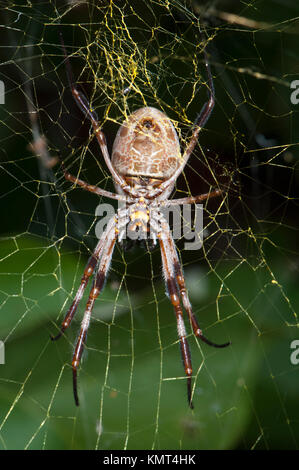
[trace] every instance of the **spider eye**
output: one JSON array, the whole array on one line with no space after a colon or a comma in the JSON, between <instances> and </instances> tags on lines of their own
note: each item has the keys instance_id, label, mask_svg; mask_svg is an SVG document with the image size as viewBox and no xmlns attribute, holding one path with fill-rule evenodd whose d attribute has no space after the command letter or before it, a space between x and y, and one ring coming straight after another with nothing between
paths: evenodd
<instances>
[{"instance_id":1,"label":"spider eye","mask_svg":"<svg viewBox=\"0 0 299 470\"><path fill-rule=\"evenodd\" d=\"M142 122L142 126L148 129L150 129L154 127L153 122L152 120L148 119L147 119Z\"/></svg>"},{"instance_id":2,"label":"spider eye","mask_svg":"<svg viewBox=\"0 0 299 470\"><path fill-rule=\"evenodd\" d=\"M154 133L159 134L161 131L160 127L155 119L152 119L149 117L142 119L139 125L139 129L144 132L148 131L148 133Z\"/></svg>"}]
</instances>

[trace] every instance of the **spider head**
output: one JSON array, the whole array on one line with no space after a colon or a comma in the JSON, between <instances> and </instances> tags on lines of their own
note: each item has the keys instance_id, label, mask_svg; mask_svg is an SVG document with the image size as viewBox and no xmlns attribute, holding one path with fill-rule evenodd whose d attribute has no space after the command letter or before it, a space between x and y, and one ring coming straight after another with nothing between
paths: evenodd
<instances>
[{"instance_id":1,"label":"spider head","mask_svg":"<svg viewBox=\"0 0 299 470\"><path fill-rule=\"evenodd\" d=\"M161 131L161 130L156 121L151 118L145 118L139 123L138 128L138 132L145 132L147 131L153 133L159 134ZM135 134L136 132L137 128L135 130Z\"/></svg>"},{"instance_id":2,"label":"spider head","mask_svg":"<svg viewBox=\"0 0 299 470\"><path fill-rule=\"evenodd\" d=\"M112 163L117 172L123 176L129 184L134 186L138 185L143 186L148 181L151 187L159 185L163 181L167 180L175 171L180 164L182 160L179 141L176 131L171 121L164 113L153 107L146 107L138 109L127 118L120 127L114 142L112 154Z\"/></svg>"}]
</instances>

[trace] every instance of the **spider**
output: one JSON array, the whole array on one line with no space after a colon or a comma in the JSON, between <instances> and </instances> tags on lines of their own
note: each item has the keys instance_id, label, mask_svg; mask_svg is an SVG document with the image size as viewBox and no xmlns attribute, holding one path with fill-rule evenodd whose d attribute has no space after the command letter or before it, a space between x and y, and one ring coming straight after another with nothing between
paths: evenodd
<instances>
[{"instance_id":1,"label":"spider","mask_svg":"<svg viewBox=\"0 0 299 470\"><path fill-rule=\"evenodd\" d=\"M130 114L118 130L113 146L111 160L108 151L105 136L98 121L98 117L85 96L76 86L62 36L60 34L68 79L74 99L80 109L90 121L105 161L114 181L116 194L87 183L72 175L63 167L65 179L93 193L126 203L109 221L86 265L78 290L61 326L59 334L51 339L56 341L70 325L90 278L94 273L94 278L86 306L78 338L72 360L74 403L79 406L77 386L77 373L86 340L94 303L101 292L108 272L116 242L124 238L126 233L138 232L148 237L150 231L155 242L159 242L162 261L162 268L168 294L176 315L178 335L187 382L187 395L189 407L193 409L192 396L192 371L191 356L183 316L181 301L188 316L195 336L210 346L222 349L231 343L215 344L204 336L192 309L186 288L183 272L168 222L160 211L162 207L177 205L198 203L223 194L219 188L204 194L176 199L169 199L177 179L182 172L197 142L199 132L210 116L215 102L215 92L209 63L204 49L205 65L208 78L208 100L203 106L189 142L182 155L180 149L180 144L177 133L171 121L164 112L152 107L143 107Z\"/></svg>"}]
</instances>

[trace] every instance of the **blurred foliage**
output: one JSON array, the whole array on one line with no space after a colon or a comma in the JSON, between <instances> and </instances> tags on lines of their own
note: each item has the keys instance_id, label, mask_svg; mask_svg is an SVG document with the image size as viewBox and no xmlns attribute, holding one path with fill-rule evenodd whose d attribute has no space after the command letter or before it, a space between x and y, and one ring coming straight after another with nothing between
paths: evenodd
<instances>
[{"instance_id":1,"label":"blurred foliage","mask_svg":"<svg viewBox=\"0 0 299 470\"><path fill-rule=\"evenodd\" d=\"M126 295L126 290L109 281L94 310L83 363L79 375L80 408L76 409L73 398L70 362L74 343L79 328L78 320L82 315L85 297L71 326L63 338L53 344L49 334L55 334L62 317L73 296L85 263L73 252L58 252L55 246L40 238L23 236L1 243L7 257L1 267L2 314L0 318L2 337L5 331L6 364L1 366L1 442L3 448L94 448L97 444L104 449L123 448L126 441L128 449L148 448L171 449L229 449L237 447L294 447L298 423L298 408L296 398L296 372L289 359L292 330L281 319L285 312L280 311L279 325L273 328L273 313L264 302L257 302L249 316L259 318L261 334L257 335L246 314L230 315L217 322L213 298L218 294L216 277L207 276L202 267L186 269L186 278L194 308L200 319L206 335L216 341L230 340L232 345L224 350L216 350L196 341L191 333L189 339L193 358L194 376L194 412L188 409L184 376L176 334L175 321L170 303L165 296L162 279L156 281L155 293L160 303L154 304L152 287L149 282L144 288ZM235 279L239 300L248 296L251 287L248 281L252 271L248 268L239 270ZM295 296L296 282L289 282L289 295ZM59 253L61 264L56 264Z\"/></svg>"}]
</instances>

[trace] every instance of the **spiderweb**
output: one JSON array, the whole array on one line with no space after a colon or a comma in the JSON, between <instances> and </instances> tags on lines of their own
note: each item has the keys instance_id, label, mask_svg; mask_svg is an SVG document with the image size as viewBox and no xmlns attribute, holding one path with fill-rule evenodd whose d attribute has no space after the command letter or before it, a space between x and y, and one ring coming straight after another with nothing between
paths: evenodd
<instances>
[{"instance_id":1,"label":"spiderweb","mask_svg":"<svg viewBox=\"0 0 299 470\"><path fill-rule=\"evenodd\" d=\"M293 341L298 339L298 247L297 198L298 172L298 112L291 100L291 83L298 75L298 4L279 0L250 2L162 0L116 1L73 1L63 2L2 2L0 79L5 89L4 104L0 104L2 233L1 248L1 339L5 346L5 364L0 364L0 444L2 448L35 449L149 449L298 448L299 419L297 402L298 366L291 358ZM186 320L193 363L193 412L187 407L185 374L181 362L175 320L163 283L159 251L116 249L105 290L96 303L79 374L80 408L74 406L71 378L71 358L86 300L85 295L70 328L59 341L52 343L49 336L56 333L78 287L87 258L95 247L96 206L107 201L64 181L60 159L74 175L113 192L112 181L88 123L73 101L66 77L64 59L59 40L61 30L79 88L85 91L98 115L111 151L114 136L125 117L143 105L161 108L174 122L183 148L190 138L192 127L208 94L202 48L207 47L216 89L216 107L185 170L177 182L176 198L206 192L212 187L223 188L223 196L204 204L204 244L202 250L185 251L183 238L176 241L193 307L205 334L215 342L232 341L231 347L219 351L196 341Z\"/></svg>"}]
</instances>

